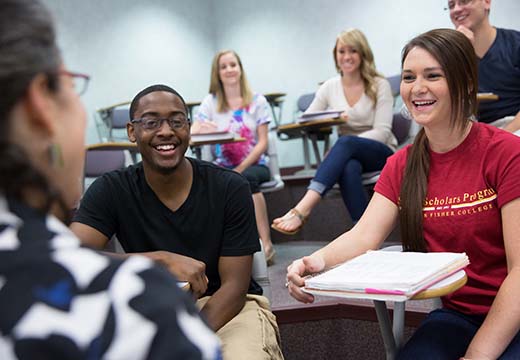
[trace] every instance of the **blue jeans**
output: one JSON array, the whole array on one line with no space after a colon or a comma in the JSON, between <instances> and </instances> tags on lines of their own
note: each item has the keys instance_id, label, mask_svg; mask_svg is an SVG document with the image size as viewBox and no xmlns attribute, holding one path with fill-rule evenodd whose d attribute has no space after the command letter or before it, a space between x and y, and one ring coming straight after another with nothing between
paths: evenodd
<instances>
[{"instance_id":1,"label":"blue jeans","mask_svg":"<svg viewBox=\"0 0 520 360\"><path fill-rule=\"evenodd\" d=\"M388 146L380 142L355 136L341 136L334 145L319 167L315 176L308 188L317 192L322 196L336 183L339 183L341 194L344 202L354 222L358 221L366 208L368 204L368 198L362 183L362 172L368 172L379 171L384 167L386 160L393 152Z\"/></svg>"},{"instance_id":2,"label":"blue jeans","mask_svg":"<svg viewBox=\"0 0 520 360\"><path fill-rule=\"evenodd\" d=\"M397 360L414 359L444 359L448 360L452 359L456 360L463 356L475 334L484 320L484 316L466 315L456 311L444 308L432 311L422 323L398 354ZM520 333L518 333L511 342L499 359L503 360L512 359L520 359Z\"/></svg>"}]
</instances>

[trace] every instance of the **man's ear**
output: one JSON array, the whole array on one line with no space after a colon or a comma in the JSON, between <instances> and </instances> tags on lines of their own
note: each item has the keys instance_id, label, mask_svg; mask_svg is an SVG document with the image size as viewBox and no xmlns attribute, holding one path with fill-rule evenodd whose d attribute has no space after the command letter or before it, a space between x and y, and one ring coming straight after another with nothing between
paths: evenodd
<instances>
[{"instance_id":1,"label":"man's ear","mask_svg":"<svg viewBox=\"0 0 520 360\"><path fill-rule=\"evenodd\" d=\"M136 142L135 129L134 125L130 122L128 122L126 126L127 131L127 135L130 142L134 143Z\"/></svg>"},{"instance_id":2,"label":"man's ear","mask_svg":"<svg viewBox=\"0 0 520 360\"><path fill-rule=\"evenodd\" d=\"M55 115L57 107L56 96L50 89L48 85L48 77L44 74L37 74L32 80L28 86L26 96L23 102L26 111L31 125L36 129L45 133L50 137L54 136L55 128Z\"/></svg>"}]
</instances>

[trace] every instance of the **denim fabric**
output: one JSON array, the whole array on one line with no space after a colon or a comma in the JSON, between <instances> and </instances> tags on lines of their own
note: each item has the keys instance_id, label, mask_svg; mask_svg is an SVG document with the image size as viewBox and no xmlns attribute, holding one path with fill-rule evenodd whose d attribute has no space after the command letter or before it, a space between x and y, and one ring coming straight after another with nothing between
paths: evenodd
<instances>
[{"instance_id":1,"label":"denim fabric","mask_svg":"<svg viewBox=\"0 0 520 360\"><path fill-rule=\"evenodd\" d=\"M339 183L341 193L344 202L351 216L353 221L358 221L368 204L368 198L362 183L362 173L381 170L385 165L387 157L393 154L391 149L386 145L380 142L374 140L353 136L342 136L337 141L332 148L319 167L315 176L308 188L317 192L322 196L336 183Z\"/></svg>"},{"instance_id":2,"label":"denim fabric","mask_svg":"<svg viewBox=\"0 0 520 360\"><path fill-rule=\"evenodd\" d=\"M398 354L397 360L417 359L446 360L452 359L456 360L463 356L475 334L484 320L484 316L474 316L466 315L456 311L444 308L432 311L422 323ZM513 339L508 347L499 358L500 360L520 359L520 334L517 334Z\"/></svg>"}]
</instances>

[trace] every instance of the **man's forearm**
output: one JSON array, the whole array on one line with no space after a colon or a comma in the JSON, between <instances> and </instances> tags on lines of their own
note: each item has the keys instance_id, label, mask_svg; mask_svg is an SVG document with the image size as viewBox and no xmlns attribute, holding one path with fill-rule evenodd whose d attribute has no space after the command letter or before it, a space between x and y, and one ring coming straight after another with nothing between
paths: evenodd
<instances>
[{"instance_id":1,"label":"man's forearm","mask_svg":"<svg viewBox=\"0 0 520 360\"><path fill-rule=\"evenodd\" d=\"M226 290L226 286L222 286L219 290L215 292L201 310L211 328L215 331L219 330L223 326L239 313L245 304L246 294L230 290Z\"/></svg>"}]
</instances>

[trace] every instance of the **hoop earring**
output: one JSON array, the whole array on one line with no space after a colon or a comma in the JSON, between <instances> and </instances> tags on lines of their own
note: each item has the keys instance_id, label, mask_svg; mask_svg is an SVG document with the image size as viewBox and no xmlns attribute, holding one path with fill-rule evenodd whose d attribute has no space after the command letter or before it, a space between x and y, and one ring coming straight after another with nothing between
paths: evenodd
<instances>
[{"instance_id":1,"label":"hoop earring","mask_svg":"<svg viewBox=\"0 0 520 360\"><path fill-rule=\"evenodd\" d=\"M49 146L48 151L49 157L49 161L52 166L57 167L63 168L64 164L64 160L63 159L61 146L58 144L54 143L50 145Z\"/></svg>"}]
</instances>

